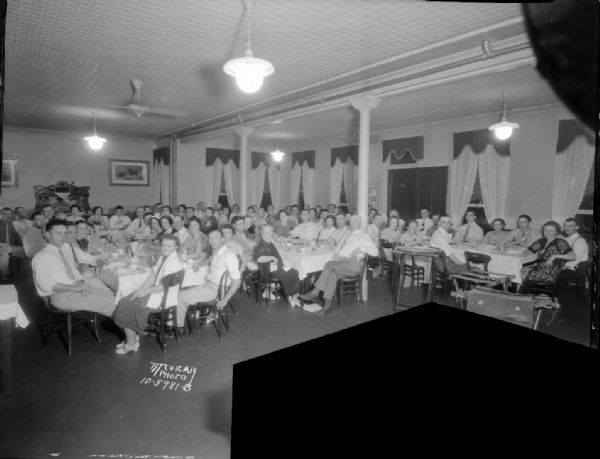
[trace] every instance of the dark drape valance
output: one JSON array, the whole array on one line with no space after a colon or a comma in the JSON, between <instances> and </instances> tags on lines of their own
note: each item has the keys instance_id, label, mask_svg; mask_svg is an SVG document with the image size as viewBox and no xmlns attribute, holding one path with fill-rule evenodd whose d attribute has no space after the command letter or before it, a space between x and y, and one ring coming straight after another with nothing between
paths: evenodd
<instances>
[{"instance_id":1,"label":"dark drape valance","mask_svg":"<svg viewBox=\"0 0 600 459\"><path fill-rule=\"evenodd\" d=\"M255 152L251 152L251 161L252 169L256 169L261 162L268 168L272 165L274 165L279 168L280 163L274 161L272 155L269 153Z\"/></svg>"},{"instance_id":2,"label":"dark drape valance","mask_svg":"<svg viewBox=\"0 0 600 459\"><path fill-rule=\"evenodd\" d=\"M580 123L573 119L568 120L559 120L559 130L556 150L557 154L561 154L569 147L576 137L581 136L585 136L588 142L593 145L594 144L594 140L590 133L586 131Z\"/></svg>"},{"instance_id":3,"label":"dark drape valance","mask_svg":"<svg viewBox=\"0 0 600 459\"><path fill-rule=\"evenodd\" d=\"M475 154L481 154L489 144L493 145L499 155L504 156L510 156L510 140L501 141L496 138L493 132L488 129L483 129L481 130L454 133L454 159L456 159L461 153L465 146L469 145Z\"/></svg>"},{"instance_id":4,"label":"dark drape valance","mask_svg":"<svg viewBox=\"0 0 600 459\"><path fill-rule=\"evenodd\" d=\"M230 159L234 161L235 165L239 168L240 154L240 150L233 150L214 148L206 148L206 165L207 167L211 166L219 158L223 164L227 164L230 160Z\"/></svg>"},{"instance_id":5,"label":"dark drape valance","mask_svg":"<svg viewBox=\"0 0 600 459\"><path fill-rule=\"evenodd\" d=\"M383 162L385 162L390 154L392 154L391 164L398 164L415 163L419 160L422 160L424 156L423 143L423 136L419 136L415 137L387 140L382 142L383 158Z\"/></svg>"},{"instance_id":6,"label":"dark drape valance","mask_svg":"<svg viewBox=\"0 0 600 459\"><path fill-rule=\"evenodd\" d=\"M349 146L341 147L331 149L331 167L333 167L338 157L342 163L346 163L350 159L355 163L353 164L358 165L358 145L353 145Z\"/></svg>"},{"instance_id":7,"label":"dark drape valance","mask_svg":"<svg viewBox=\"0 0 600 459\"><path fill-rule=\"evenodd\" d=\"M307 151L299 152L292 153L292 169L297 162L300 168L306 161L309 168L314 169L315 167L315 150L311 150Z\"/></svg>"},{"instance_id":8,"label":"dark drape valance","mask_svg":"<svg viewBox=\"0 0 600 459\"><path fill-rule=\"evenodd\" d=\"M153 150L153 164L161 163L166 166L170 164L170 151L169 147L164 147Z\"/></svg>"}]
</instances>

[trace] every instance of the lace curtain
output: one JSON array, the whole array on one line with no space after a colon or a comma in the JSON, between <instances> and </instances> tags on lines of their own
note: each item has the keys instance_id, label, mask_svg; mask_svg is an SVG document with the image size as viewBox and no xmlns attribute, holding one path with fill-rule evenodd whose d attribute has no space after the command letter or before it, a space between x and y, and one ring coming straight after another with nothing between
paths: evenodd
<instances>
[{"instance_id":1,"label":"lace curtain","mask_svg":"<svg viewBox=\"0 0 600 459\"><path fill-rule=\"evenodd\" d=\"M304 200L305 204L310 204L313 208L316 204L314 201L314 169L309 168L308 163L304 162L302 166L302 183Z\"/></svg>"},{"instance_id":2,"label":"lace curtain","mask_svg":"<svg viewBox=\"0 0 600 459\"><path fill-rule=\"evenodd\" d=\"M508 189L508 182L510 162L510 156L502 156L497 153L493 145L488 145L483 153L477 155L479 167L479 173L483 204L487 218L490 222L495 218L504 218L505 214L505 206Z\"/></svg>"},{"instance_id":3,"label":"lace curtain","mask_svg":"<svg viewBox=\"0 0 600 459\"><path fill-rule=\"evenodd\" d=\"M339 158L335 162L331 169L330 182L330 202L339 205L340 196L342 187L342 182L344 175L344 167Z\"/></svg>"},{"instance_id":4,"label":"lace curtain","mask_svg":"<svg viewBox=\"0 0 600 459\"><path fill-rule=\"evenodd\" d=\"M594 165L594 146L589 143L584 136L578 136L573 141L563 152L556 155L554 177L553 200L553 205L552 214L555 221L562 223L566 218L573 217L577 212L581 203L590 174L590 170Z\"/></svg>"},{"instance_id":5,"label":"lace curtain","mask_svg":"<svg viewBox=\"0 0 600 459\"><path fill-rule=\"evenodd\" d=\"M165 204L170 204L170 175L169 152L169 148L162 148L154 150L153 171L154 180L153 181L153 202L161 202Z\"/></svg>"},{"instance_id":6,"label":"lace curtain","mask_svg":"<svg viewBox=\"0 0 600 459\"><path fill-rule=\"evenodd\" d=\"M207 167L206 182L206 202L208 206L213 206L218 200L220 192L222 175L223 169L223 165L220 160L216 160L212 166Z\"/></svg>"},{"instance_id":7,"label":"lace curtain","mask_svg":"<svg viewBox=\"0 0 600 459\"><path fill-rule=\"evenodd\" d=\"M448 189L448 209L455 229L459 226L465 212L471 199L476 177L478 165L478 159L469 145L465 145L460 155L452 161L449 172Z\"/></svg>"},{"instance_id":8,"label":"lace curtain","mask_svg":"<svg viewBox=\"0 0 600 459\"><path fill-rule=\"evenodd\" d=\"M267 169L262 161L261 161L256 168L252 170L253 185L252 202L249 203L249 205L253 205L259 206L261 202L263 194L264 189L265 175Z\"/></svg>"},{"instance_id":9,"label":"lace curtain","mask_svg":"<svg viewBox=\"0 0 600 459\"><path fill-rule=\"evenodd\" d=\"M293 167L291 171L291 178L290 182L291 188L291 204L297 204L299 199L300 184L301 176L301 172L302 170L300 165L296 162Z\"/></svg>"},{"instance_id":10,"label":"lace curtain","mask_svg":"<svg viewBox=\"0 0 600 459\"><path fill-rule=\"evenodd\" d=\"M236 165L232 158L227 163L223 165L223 170L228 201L230 206L233 206L234 204L239 202L239 190L238 186L239 182L239 169Z\"/></svg>"},{"instance_id":11,"label":"lace curtain","mask_svg":"<svg viewBox=\"0 0 600 459\"><path fill-rule=\"evenodd\" d=\"M266 170L269 175L269 181L271 197L272 205L279 211L281 203L280 200L280 181L281 173L280 169L273 165Z\"/></svg>"}]
</instances>

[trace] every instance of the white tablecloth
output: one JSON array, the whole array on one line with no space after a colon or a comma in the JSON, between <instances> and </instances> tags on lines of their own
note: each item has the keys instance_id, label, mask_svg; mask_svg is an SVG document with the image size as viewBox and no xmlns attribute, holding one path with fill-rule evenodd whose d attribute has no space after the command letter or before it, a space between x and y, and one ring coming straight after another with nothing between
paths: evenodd
<instances>
[{"instance_id":1,"label":"white tablecloth","mask_svg":"<svg viewBox=\"0 0 600 459\"><path fill-rule=\"evenodd\" d=\"M514 275L512 282L520 284L522 280L521 276L522 262L520 255L523 251L510 250L503 254L495 250L486 249L479 247L472 247L460 245L452 247L453 254L462 262L466 262L464 252L467 251L486 254L492 257L488 267L489 272L491 272L506 275ZM531 258L535 260L535 255Z\"/></svg>"},{"instance_id":2,"label":"white tablecloth","mask_svg":"<svg viewBox=\"0 0 600 459\"><path fill-rule=\"evenodd\" d=\"M117 262L109 265L103 269L100 275L101 280L116 292L115 302L117 303L123 297L127 296L137 289L141 287L151 272L151 268L143 266L125 268L122 263ZM202 284L204 281L208 268L207 266L202 267L195 273L190 265L185 263L185 273L182 285L183 288Z\"/></svg>"},{"instance_id":3,"label":"white tablecloth","mask_svg":"<svg viewBox=\"0 0 600 459\"><path fill-rule=\"evenodd\" d=\"M18 302L17 292L14 285L0 285L0 320L7 320L14 317L17 326L24 328L28 326L29 322Z\"/></svg>"},{"instance_id":4,"label":"white tablecloth","mask_svg":"<svg viewBox=\"0 0 600 459\"><path fill-rule=\"evenodd\" d=\"M300 280L306 278L308 274L313 272L322 271L325 264L333 258L333 251L328 249L317 249L316 251L303 253L298 252L294 249L289 250L281 249L279 251L283 261L285 264L290 266L298 271Z\"/></svg>"}]
</instances>

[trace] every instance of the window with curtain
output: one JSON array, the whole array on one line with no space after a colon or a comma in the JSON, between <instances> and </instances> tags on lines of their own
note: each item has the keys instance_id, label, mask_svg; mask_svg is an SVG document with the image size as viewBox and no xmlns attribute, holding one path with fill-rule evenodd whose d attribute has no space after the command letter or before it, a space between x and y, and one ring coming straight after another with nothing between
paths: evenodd
<instances>
[{"instance_id":1,"label":"window with curtain","mask_svg":"<svg viewBox=\"0 0 600 459\"><path fill-rule=\"evenodd\" d=\"M481 187L479 169L477 172L472 194L467 210L475 212L478 224L482 227L485 233L489 228L489 224L485 209L483 202L483 197ZM467 223L463 216L462 224Z\"/></svg>"},{"instance_id":2,"label":"window with curtain","mask_svg":"<svg viewBox=\"0 0 600 459\"><path fill-rule=\"evenodd\" d=\"M575 217L580 227L580 233L586 235L591 235L593 226L593 214L594 192L594 168L592 167L588 178L582 201L576 214Z\"/></svg>"},{"instance_id":3,"label":"window with curtain","mask_svg":"<svg viewBox=\"0 0 600 459\"><path fill-rule=\"evenodd\" d=\"M348 202L345 188L345 184L342 176L341 188L339 200L339 204L340 208L345 212L343 213L348 213Z\"/></svg>"},{"instance_id":4,"label":"window with curtain","mask_svg":"<svg viewBox=\"0 0 600 459\"><path fill-rule=\"evenodd\" d=\"M230 207L229 201L228 199L226 182L225 177L224 171L223 169L221 176L221 182L219 194L217 201L221 205L222 209L224 207Z\"/></svg>"},{"instance_id":5,"label":"window with curtain","mask_svg":"<svg viewBox=\"0 0 600 459\"><path fill-rule=\"evenodd\" d=\"M263 191L262 198L260 202L260 206L259 207L264 209L266 210L268 206L272 204L271 190L269 180L269 175L267 170L265 170L265 173Z\"/></svg>"},{"instance_id":6,"label":"window with curtain","mask_svg":"<svg viewBox=\"0 0 600 459\"><path fill-rule=\"evenodd\" d=\"M301 211L303 209L305 204L304 201L303 183L302 176L302 169L300 169L300 181L299 186L298 203L297 203Z\"/></svg>"}]
</instances>

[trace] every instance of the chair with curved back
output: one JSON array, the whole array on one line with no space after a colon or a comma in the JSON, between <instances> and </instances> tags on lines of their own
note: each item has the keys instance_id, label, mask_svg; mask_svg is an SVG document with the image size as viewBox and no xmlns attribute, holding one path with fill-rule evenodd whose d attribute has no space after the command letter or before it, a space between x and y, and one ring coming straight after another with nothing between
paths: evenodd
<instances>
[{"instance_id":1,"label":"chair with curved back","mask_svg":"<svg viewBox=\"0 0 600 459\"><path fill-rule=\"evenodd\" d=\"M49 296L44 296L43 299L48 314L46 335L44 337L43 342L44 348L48 343L50 338L53 333L57 333L62 338L60 331L66 331L66 344L68 356L72 356L72 328L78 325L86 324L93 335L99 343L102 343L97 330L98 314L94 312L82 310L65 310L59 309L52 305L51 300Z\"/></svg>"},{"instance_id":2,"label":"chair with curved back","mask_svg":"<svg viewBox=\"0 0 600 459\"><path fill-rule=\"evenodd\" d=\"M161 281L164 290L160 306L156 311L151 313L148 318L148 325L145 331L156 335L163 353L166 353L166 335L167 331L172 331L178 343L179 341L179 331L176 324L177 314L177 304L173 305L166 305L169 289L177 286L181 287L185 273L185 269L180 271L164 276Z\"/></svg>"},{"instance_id":3,"label":"chair with curved back","mask_svg":"<svg viewBox=\"0 0 600 459\"><path fill-rule=\"evenodd\" d=\"M266 293L266 296L263 297L265 305L265 308L268 308L270 298L272 293L282 289L282 283L277 279L272 277L270 269L271 262L259 263L257 262L258 268L259 266L258 273L259 287L258 291L260 295ZM275 296L278 297L276 293Z\"/></svg>"},{"instance_id":4,"label":"chair with curved back","mask_svg":"<svg viewBox=\"0 0 600 459\"><path fill-rule=\"evenodd\" d=\"M334 295L334 299L336 296L340 312L342 308L342 296L347 295L354 295L357 302L359 302L362 306L364 303L362 286L363 280L369 261L369 255L365 255L362 268L359 275L355 276L356 277L337 279L336 288Z\"/></svg>"},{"instance_id":5,"label":"chair with curved back","mask_svg":"<svg viewBox=\"0 0 600 459\"><path fill-rule=\"evenodd\" d=\"M221 309L217 308L217 303L226 296L230 282L229 272L225 271L222 275L219 284L216 297L212 301L199 302L189 306L186 312L186 320L190 337L193 333L192 319L202 326L206 324L208 318L214 317L213 325L220 340L222 339L222 333L221 324L225 325L225 330L229 330L229 317L227 311L227 306Z\"/></svg>"},{"instance_id":6,"label":"chair with curved back","mask_svg":"<svg viewBox=\"0 0 600 459\"><path fill-rule=\"evenodd\" d=\"M387 240L379 239L379 260L381 268L381 273L380 280L382 281L393 272L393 265L394 261L386 258L384 249L390 249L393 251L395 244Z\"/></svg>"},{"instance_id":7,"label":"chair with curved back","mask_svg":"<svg viewBox=\"0 0 600 459\"><path fill-rule=\"evenodd\" d=\"M240 273L241 275L239 291L241 294L244 290L251 301L254 295L254 304L256 305L258 302L259 293L258 292L260 286L259 271L257 270L249 270L246 266L246 268L242 270L243 264L242 260L240 258Z\"/></svg>"},{"instance_id":8,"label":"chair with curved back","mask_svg":"<svg viewBox=\"0 0 600 459\"><path fill-rule=\"evenodd\" d=\"M488 267L491 260L491 256L486 254L475 252L465 251L464 253L467 265L467 269L472 272L474 269L481 270L477 267L473 267L472 265L482 265L483 271L489 271Z\"/></svg>"},{"instance_id":9,"label":"chair with curved back","mask_svg":"<svg viewBox=\"0 0 600 459\"><path fill-rule=\"evenodd\" d=\"M574 289L576 292L576 298L579 303L582 303L588 297L589 287L589 282L592 277L592 263L589 261L581 261L577 267L580 273L586 273L583 276L571 277L565 280L558 280L556 287L556 295L561 290L567 289L568 290Z\"/></svg>"}]
</instances>

